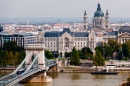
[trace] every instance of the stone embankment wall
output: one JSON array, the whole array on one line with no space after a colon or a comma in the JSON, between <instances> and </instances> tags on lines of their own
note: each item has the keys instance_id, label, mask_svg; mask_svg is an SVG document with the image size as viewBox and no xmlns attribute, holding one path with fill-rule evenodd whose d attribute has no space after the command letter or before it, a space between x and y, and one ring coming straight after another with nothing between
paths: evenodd
<instances>
[{"instance_id":1,"label":"stone embankment wall","mask_svg":"<svg viewBox=\"0 0 130 86\"><path fill-rule=\"evenodd\" d=\"M90 67L62 67L61 69L60 67L60 72L69 73L80 73L78 72L85 73L89 73L95 71L97 71L98 69L98 71L102 71L106 69L99 69L99 68L96 70L96 68ZM123 72L130 72L130 68L117 68L113 69L109 69L109 71Z\"/></svg>"},{"instance_id":2,"label":"stone embankment wall","mask_svg":"<svg viewBox=\"0 0 130 86\"><path fill-rule=\"evenodd\" d=\"M17 68L0 68L0 72L12 72Z\"/></svg>"},{"instance_id":3,"label":"stone embankment wall","mask_svg":"<svg viewBox=\"0 0 130 86\"><path fill-rule=\"evenodd\" d=\"M81 73L79 72L84 73L88 73L93 71L97 71L96 70L95 68L85 68L73 67L62 67L64 68L60 68L60 72L69 73L75 73L73 72L77 73Z\"/></svg>"}]
</instances>

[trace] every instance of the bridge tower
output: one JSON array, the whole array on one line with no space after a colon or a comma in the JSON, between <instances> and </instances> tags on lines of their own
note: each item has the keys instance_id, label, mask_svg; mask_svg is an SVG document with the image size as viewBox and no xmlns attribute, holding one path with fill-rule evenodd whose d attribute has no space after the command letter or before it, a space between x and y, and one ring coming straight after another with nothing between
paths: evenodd
<instances>
[{"instance_id":1,"label":"bridge tower","mask_svg":"<svg viewBox=\"0 0 130 86\"><path fill-rule=\"evenodd\" d=\"M26 54L30 53L31 54L30 58L29 56L25 63L25 67L27 67L31 64L33 60L33 56L37 56L38 58L38 68L42 70L44 70L43 73L38 74L37 72L37 76L36 74L34 78L33 76L30 80L30 77L23 80L25 82L51 82L52 80L53 79L49 76L47 76L46 72L48 69L48 67L46 67L45 62L45 57L44 52L45 48L43 44L28 44L25 46Z\"/></svg>"}]
</instances>

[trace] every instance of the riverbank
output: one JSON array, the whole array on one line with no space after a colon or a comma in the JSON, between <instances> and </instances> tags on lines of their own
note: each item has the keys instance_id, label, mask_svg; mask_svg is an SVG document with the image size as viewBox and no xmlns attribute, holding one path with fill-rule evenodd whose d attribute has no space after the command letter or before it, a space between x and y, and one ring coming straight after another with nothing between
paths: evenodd
<instances>
[{"instance_id":1,"label":"riverbank","mask_svg":"<svg viewBox=\"0 0 130 86\"><path fill-rule=\"evenodd\" d=\"M75 67L71 66L66 66L68 67L64 67L60 68L60 72L67 73L88 73L92 72L97 71L95 67L85 67L79 66ZM114 69L109 69L109 71L113 71L121 73L119 72L130 72L130 68L112 68ZM99 68L98 66L98 70L101 71L105 70L105 68L101 67L103 68Z\"/></svg>"},{"instance_id":2,"label":"riverbank","mask_svg":"<svg viewBox=\"0 0 130 86\"><path fill-rule=\"evenodd\" d=\"M11 72L15 70L17 68L13 67L8 67L6 68L0 68L0 72Z\"/></svg>"},{"instance_id":3,"label":"riverbank","mask_svg":"<svg viewBox=\"0 0 130 86\"><path fill-rule=\"evenodd\" d=\"M60 71L58 72L69 73L88 73L96 71L96 68L94 67L90 67L78 66L74 67L76 66L64 66L59 68ZM115 68L109 69L109 71L115 71L120 73L121 72L130 72L130 68L122 67L119 67ZM0 68L0 72L11 72L15 70L17 68L12 67L14 68ZM100 71L105 70L105 67L98 67L98 71L99 69Z\"/></svg>"}]
</instances>

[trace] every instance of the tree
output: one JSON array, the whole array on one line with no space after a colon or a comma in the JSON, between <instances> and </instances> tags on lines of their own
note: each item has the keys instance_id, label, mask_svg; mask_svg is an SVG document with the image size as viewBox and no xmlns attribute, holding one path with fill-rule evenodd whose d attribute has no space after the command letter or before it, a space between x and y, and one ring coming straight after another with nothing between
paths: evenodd
<instances>
[{"instance_id":1,"label":"tree","mask_svg":"<svg viewBox=\"0 0 130 86\"><path fill-rule=\"evenodd\" d=\"M115 45L118 45L118 43L116 39L115 41L111 39L109 40L108 41L108 45L112 47L114 50L115 48L114 49Z\"/></svg>"},{"instance_id":2,"label":"tree","mask_svg":"<svg viewBox=\"0 0 130 86\"><path fill-rule=\"evenodd\" d=\"M97 69L97 66L103 66L105 64L105 60L102 56L100 51L96 50L95 55L93 58L93 61Z\"/></svg>"},{"instance_id":3,"label":"tree","mask_svg":"<svg viewBox=\"0 0 130 86\"><path fill-rule=\"evenodd\" d=\"M79 57L78 52L75 47L72 49L72 51L70 59L70 64L77 66L78 65L80 61Z\"/></svg>"},{"instance_id":4,"label":"tree","mask_svg":"<svg viewBox=\"0 0 130 86\"><path fill-rule=\"evenodd\" d=\"M8 52L11 51L15 52L17 47L17 43L13 41L9 42L7 42L3 44L3 48L4 52L6 49Z\"/></svg>"},{"instance_id":5,"label":"tree","mask_svg":"<svg viewBox=\"0 0 130 86\"><path fill-rule=\"evenodd\" d=\"M53 55L52 52L48 51L50 50L45 50L45 55L47 59L53 59Z\"/></svg>"},{"instance_id":6,"label":"tree","mask_svg":"<svg viewBox=\"0 0 130 86\"><path fill-rule=\"evenodd\" d=\"M94 49L100 51L103 57L104 57L104 53L103 48L105 47L101 46L98 46Z\"/></svg>"},{"instance_id":7,"label":"tree","mask_svg":"<svg viewBox=\"0 0 130 86\"><path fill-rule=\"evenodd\" d=\"M71 52L65 52L65 57L70 57L71 56Z\"/></svg>"},{"instance_id":8,"label":"tree","mask_svg":"<svg viewBox=\"0 0 130 86\"><path fill-rule=\"evenodd\" d=\"M9 65L14 65L14 57L12 51L10 51L8 55L8 60L9 58L8 62L9 60Z\"/></svg>"},{"instance_id":9,"label":"tree","mask_svg":"<svg viewBox=\"0 0 130 86\"><path fill-rule=\"evenodd\" d=\"M19 52L24 51L24 48L16 45L18 44L14 41L10 41L5 43L4 42L2 49L3 50L5 51L6 50L9 52L10 51L14 52L13 53L17 51Z\"/></svg>"},{"instance_id":10,"label":"tree","mask_svg":"<svg viewBox=\"0 0 130 86\"><path fill-rule=\"evenodd\" d=\"M3 59L4 57L3 64L5 66L9 65L9 60L8 55L9 57L7 49L5 52L4 50Z\"/></svg>"},{"instance_id":11,"label":"tree","mask_svg":"<svg viewBox=\"0 0 130 86\"><path fill-rule=\"evenodd\" d=\"M128 57L130 56L130 48L127 43L124 43L122 46L122 48L123 56Z\"/></svg>"},{"instance_id":12,"label":"tree","mask_svg":"<svg viewBox=\"0 0 130 86\"><path fill-rule=\"evenodd\" d=\"M112 55L112 51L113 53L112 47L107 45L108 44L105 44L103 50L104 56L106 60L106 57L111 57Z\"/></svg>"},{"instance_id":13,"label":"tree","mask_svg":"<svg viewBox=\"0 0 130 86\"><path fill-rule=\"evenodd\" d=\"M0 50L0 66L3 66L4 58L4 56L2 50Z\"/></svg>"},{"instance_id":14,"label":"tree","mask_svg":"<svg viewBox=\"0 0 130 86\"><path fill-rule=\"evenodd\" d=\"M85 47L83 48L82 49L82 54L84 58L88 58L92 57L93 53L90 48L86 47Z\"/></svg>"},{"instance_id":15,"label":"tree","mask_svg":"<svg viewBox=\"0 0 130 86\"><path fill-rule=\"evenodd\" d=\"M130 75L127 79L127 82L124 83L120 86L130 86Z\"/></svg>"},{"instance_id":16,"label":"tree","mask_svg":"<svg viewBox=\"0 0 130 86\"><path fill-rule=\"evenodd\" d=\"M20 62L21 64L21 61L25 58L22 58L26 56L24 54L22 55L21 53L21 56L19 52L15 52L15 54L13 58L14 64L15 66L19 64Z\"/></svg>"}]
</instances>

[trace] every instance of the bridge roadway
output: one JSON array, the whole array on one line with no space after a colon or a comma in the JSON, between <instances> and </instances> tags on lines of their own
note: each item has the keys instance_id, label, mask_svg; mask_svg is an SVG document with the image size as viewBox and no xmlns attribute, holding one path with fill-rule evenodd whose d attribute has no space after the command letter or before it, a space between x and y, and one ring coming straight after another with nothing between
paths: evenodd
<instances>
[{"instance_id":1,"label":"bridge roadway","mask_svg":"<svg viewBox=\"0 0 130 86\"><path fill-rule=\"evenodd\" d=\"M49 69L48 68L57 64L56 61L52 60L51 61L45 58L45 68L43 69L38 68L38 64L37 61L38 59L37 54L35 57L33 61L26 69L22 74L17 74L18 70L23 67L23 66L25 62L28 57L29 52L23 61L17 69L12 73L8 75L6 75L6 76L1 78L0 81L0 86L11 86L20 81L32 75L41 71L45 71ZM32 56L31 54L29 57Z\"/></svg>"}]
</instances>

